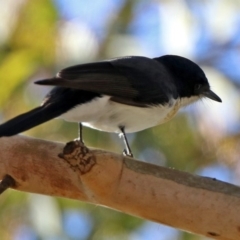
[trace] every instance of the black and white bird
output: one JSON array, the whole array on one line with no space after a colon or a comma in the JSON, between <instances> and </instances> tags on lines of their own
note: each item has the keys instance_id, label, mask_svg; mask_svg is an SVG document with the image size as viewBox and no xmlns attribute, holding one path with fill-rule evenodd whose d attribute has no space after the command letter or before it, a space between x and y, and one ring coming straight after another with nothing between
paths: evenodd
<instances>
[{"instance_id":1,"label":"black and white bird","mask_svg":"<svg viewBox=\"0 0 240 240\"><path fill-rule=\"evenodd\" d=\"M26 113L20 115L0 125L0 137L7 136L11 136L20 133L52 119L58 117L71 122L78 122L80 127L80 139L82 142L82 125L103 131L120 133L123 137L125 145L125 155L133 156L127 141L125 133L137 132L166 122L173 118L180 108L201 99L206 97L216 101L221 102L221 100L211 89L208 81L203 71L197 64L183 57L172 55L166 55L161 57L151 59L146 57L132 56L119 58L103 61L78 65L66 68L62 70L53 78L37 81L36 83L42 85L50 85L57 86L49 92L40 106Z\"/></svg>"}]
</instances>

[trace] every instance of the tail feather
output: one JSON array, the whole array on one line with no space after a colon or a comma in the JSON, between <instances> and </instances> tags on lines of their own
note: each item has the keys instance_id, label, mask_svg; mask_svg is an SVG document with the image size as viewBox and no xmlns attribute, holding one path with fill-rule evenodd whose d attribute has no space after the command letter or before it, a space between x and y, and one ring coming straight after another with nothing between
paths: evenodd
<instances>
[{"instance_id":1,"label":"tail feather","mask_svg":"<svg viewBox=\"0 0 240 240\"><path fill-rule=\"evenodd\" d=\"M62 114L62 110L61 112L59 108L57 108L52 105L45 106L41 106L34 109L28 112L22 114L0 125L0 137L8 136L12 136L25 131L36 126L41 124Z\"/></svg>"}]
</instances>

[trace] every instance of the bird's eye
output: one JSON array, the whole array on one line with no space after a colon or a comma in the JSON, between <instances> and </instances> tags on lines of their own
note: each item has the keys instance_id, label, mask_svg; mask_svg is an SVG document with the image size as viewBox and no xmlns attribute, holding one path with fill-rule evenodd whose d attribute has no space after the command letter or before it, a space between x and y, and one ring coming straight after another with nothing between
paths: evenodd
<instances>
[{"instance_id":1,"label":"bird's eye","mask_svg":"<svg viewBox=\"0 0 240 240\"><path fill-rule=\"evenodd\" d=\"M195 90L200 90L202 86L201 84L196 84L195 86Z\"/></svg>"}]
</instances>

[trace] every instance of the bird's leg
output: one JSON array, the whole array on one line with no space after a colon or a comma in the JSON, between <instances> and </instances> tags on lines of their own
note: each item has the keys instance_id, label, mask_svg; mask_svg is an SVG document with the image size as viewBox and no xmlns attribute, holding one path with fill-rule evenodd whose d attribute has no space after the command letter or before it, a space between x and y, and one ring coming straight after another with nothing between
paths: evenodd
<instances>
[{"instance_id":1,"label":"bird's leg","mask_svg":"<svg viewBox=\"0 0 240 240\"><path fill-rule=\"evenodd\" d=\"M125 148L123 152L124 155L126 156L133 157L133 155L128 142L124 129L124 127L119 127L119 128L121 132L119 135L121 137L122 137L124 142Z\"/></svg>"},{"instance_id":2,"label":"bird's leg","mask_svg":"<svg viewBox=\"0 0 240 240\"><path fill-rule=\"evenodd\" d=\"M79 126L78 137L78 141L81 141L79 142L84 143L83 140L83 127L81 122L79 122Z\"/></svg>"}]
</instances>

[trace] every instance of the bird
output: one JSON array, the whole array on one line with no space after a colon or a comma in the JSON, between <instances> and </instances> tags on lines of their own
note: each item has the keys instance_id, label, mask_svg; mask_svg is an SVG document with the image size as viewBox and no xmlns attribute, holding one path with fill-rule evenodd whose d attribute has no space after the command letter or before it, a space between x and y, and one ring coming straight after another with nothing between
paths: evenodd
<instances>
[{"instance_id":1,"label":"bird","mask_svg":"<svg viewBox=\"0 0 240 240\"><path fill-rule=\"evenodd\" d=\"M0 125L0 137L9 137L25 131L45 122L55 118L61 118L67 121L79 123L79 140L83 143L82 129L82 125L102 131L118 133L123 139L125 147L123 151L124 155L133 157L133 155L126 136L126 133L136 132L162 124L168 121L174 117L180 108L204 98L208 98L218 102L222 102L219 96L214 93L211 89L207 78L203 70L194 62L186 58L175 55L165 55L155 58L150 58L142 56L129 56L110 59L97 62L87 63L68 67L57 73L55 77L36 81L34 84L54 86L46 96L41 105L6 122Z\"/></svg>"}]
</instances>

